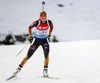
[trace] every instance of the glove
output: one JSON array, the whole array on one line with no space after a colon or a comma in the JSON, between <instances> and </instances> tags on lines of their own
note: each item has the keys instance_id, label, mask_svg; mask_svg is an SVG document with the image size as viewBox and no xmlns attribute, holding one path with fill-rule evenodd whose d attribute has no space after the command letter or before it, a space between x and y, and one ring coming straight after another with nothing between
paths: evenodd
<instances>
[{"instance_id":1,"label":"glove","mask_svg":"<svg viewBox=\"0 0 100 83\"><path fill-rule=\"evenodd\" d=\"M28 39L30 42L31 44L33 40L33 37L29 37Z\"/></svg>"},{"instance_id":2,"label":"glove","mask_svg":"<svg viewBox=\"0 0 100 83\"><path fill-rule=\"evenodd\" d=\"M48 39L50 43L50 39L51 35L49 35L48 38Z\"/></svg>"}]
</instances>

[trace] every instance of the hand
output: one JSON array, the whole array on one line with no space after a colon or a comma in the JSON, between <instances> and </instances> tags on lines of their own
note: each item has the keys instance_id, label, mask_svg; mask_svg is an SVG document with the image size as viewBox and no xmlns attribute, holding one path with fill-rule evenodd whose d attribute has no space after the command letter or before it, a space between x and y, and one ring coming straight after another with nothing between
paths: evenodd
<instances>
[{"instance_id":1,"label":"hand","mask_svg":"<svg viewBox=\"0 0 100 83\"><path fill-rule=\"evenodd\" d=\"M29 37L28 39L30 42L31 44L33 40L33 37Z\"/></svg>"},{"instance_id":2,"label":"hand","mask_svg":"<svg viewBox=\"0 0 100 83\"><path fill-rule=\"evenodd\" d=\"M51 35L49 35L48 38L48 39L50 43L50 39Z\"/></svg>"}]
</instances>

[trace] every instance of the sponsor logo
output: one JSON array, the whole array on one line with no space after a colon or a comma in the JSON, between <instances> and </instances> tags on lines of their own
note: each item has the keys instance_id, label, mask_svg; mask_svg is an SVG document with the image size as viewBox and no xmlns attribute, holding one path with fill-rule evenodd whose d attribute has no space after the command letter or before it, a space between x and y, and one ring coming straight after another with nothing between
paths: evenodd
<instances>
[{"instance_id":1,"label":"sponsor logo","mask_svg":"<svg viewBox=\"0 0 100 83\"><path fill-rule=\"evenodd\" d=\"M49 44L44 44L44 46L47 46Z\"/></svg>"},{"instance_id":2,"label":"sponsor logo","mask_svg":"<svg viewBox=\"0 0 100 83\"><path fill-rule=\"evenodd\" d=\"M44 48L47 49L47 47Z\"/></svg>"},{"instance_id":3,"label":"sponsor logo","mask_svg":"<svg viewBox=\"0 0 100 83\"><path fill-rule=\"evenodd\" d=\"M41 26L37 28L40 30L45 30L49 28L47 27L41 27Z\"/></svg>"},{"instance_id":4,"label":"sponsor logo","mask_svg":"<svg viewBox=\"0 0 100 83\"><path fill-rule=\"evenodd\" d=\"M33 45L32 48L35 48L35 45Z\"/></svg>"},{"instance_id":5,"label":"sponsor logo","mask_svg":"<svg viewBox=\"0 0 100 83\"><path fill-rule=\"evenodd\" d=\"M32 48L30 49L35 50L35 47L37 46L34 45L30 47Z\"/></svg>"},{"instance_id":6,"label":"sponsor logo","mask_svg":"<svg viewBox=\"0 0 100 83\"><path fill-rule=\"evenodd\" d=\"M39 30L48 30L49 29L49 25L47 23L45 24L40 23L40 25L36 28Z\"/></svg>"}]
</instances>

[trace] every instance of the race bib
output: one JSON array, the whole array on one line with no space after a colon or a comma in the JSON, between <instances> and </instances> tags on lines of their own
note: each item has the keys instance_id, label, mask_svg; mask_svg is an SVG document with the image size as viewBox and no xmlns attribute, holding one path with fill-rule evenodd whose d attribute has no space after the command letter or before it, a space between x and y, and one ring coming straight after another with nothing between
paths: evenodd
<instances>
[{"instance_id":1,"label":"race bib","mask_svg":"<svg viewBox=\"0 0 100 83\"><path fill-rule=\"evenodd\" d=\"M39 35L42 36L43 36L47 34L47 30L41 30L43 31L39 31Z\"/></svg>"}]
</instances>

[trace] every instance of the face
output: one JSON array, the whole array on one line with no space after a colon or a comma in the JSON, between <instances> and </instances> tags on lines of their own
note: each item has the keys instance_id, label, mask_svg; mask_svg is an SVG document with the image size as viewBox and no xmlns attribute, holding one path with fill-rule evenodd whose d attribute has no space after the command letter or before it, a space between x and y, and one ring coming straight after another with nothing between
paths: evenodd
<instances>
[{"instance_id":1,"label":"face","mask_svg":"<svg viewBox=\"0 0 100 83\"><path fill-rule=\"evenodd\" d=\"M40 17L41 20L44 24L46 22L47 18L48 17Z\"/></svg>"}]
</instances>

